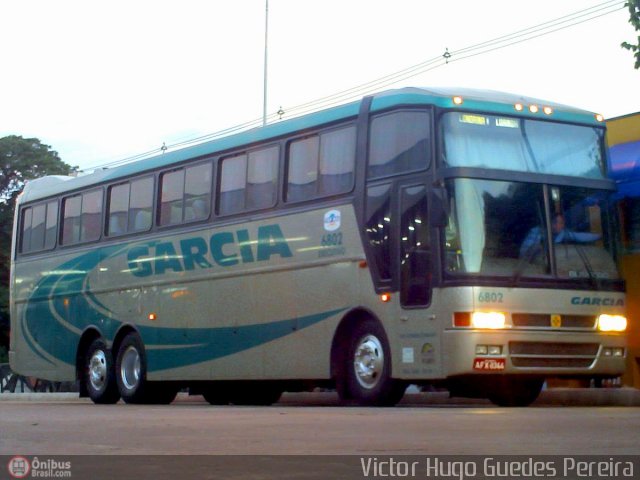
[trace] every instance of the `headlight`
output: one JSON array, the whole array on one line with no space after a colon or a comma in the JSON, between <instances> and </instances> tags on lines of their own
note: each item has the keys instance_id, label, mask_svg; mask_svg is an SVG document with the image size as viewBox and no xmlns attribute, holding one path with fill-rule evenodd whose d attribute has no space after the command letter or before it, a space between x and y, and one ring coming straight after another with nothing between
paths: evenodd
<instances>
[{"instance_id":1,"label":"headlight","mask_svg":"<svg viewBox=\"0 0 640 480\"><path fill-rule=\"evenodd\" d=\"M472 327L476 328L485 329L500 329L505 328L505 324L506 318L505 314L500 312L473 312L471 319L471 323Z\"/></svg>"},{"instance_id":2,"label":"headlight","mask_svg":"<svg viewBox=\"0 0 640 480\"><path fill-rule=\"evenodd\" d=\"M598 318L598 328L600 331L613 332L621 332L626 330L627 326L627 321L626 317L619 315L615 315L601 314Z\"/></svg>"}]
</instances>

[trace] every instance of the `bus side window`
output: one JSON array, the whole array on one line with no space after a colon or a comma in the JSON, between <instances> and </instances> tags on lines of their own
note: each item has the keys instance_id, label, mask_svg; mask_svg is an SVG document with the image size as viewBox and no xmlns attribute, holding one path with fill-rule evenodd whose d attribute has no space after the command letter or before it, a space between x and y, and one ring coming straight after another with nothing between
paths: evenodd
<instances>
[{"instance_id":1,"label":"bus side window","mask_svg":"<svg viewBox=\"0 0 640 480\"><path fill-rule=\"evenodd\" d=\"M247 161L247 154L243 154L223 159L221 169L220 192L218 211L219 215L227 215L240 212L244 209L244 203L246 183Z\"/></svg>"},{"instance_id":2,"label":"bus side window","mask_svg":"<svg viewBox=\"0 0 640 480\"><path fill-rule=\"evenodd\" d=\"M130 193L130 186L129 182L124 184L116 185L109 188L108 203L108 216L109 218L107 234L110 236L120 235L126 233L127 215Z\"/></svg>"},{"instance_id":3,"label":"bus side window","mask_svg":"<svg viewBox=\"0 0 640 480\"><path fill-rule=\"evenodd\" d=\"M274 146L268 148L255 151L249 153L247 169L246 206L247 210L252 210L273 207L276 201L279 160L279 146Z\"/></svg>"},{"instance_id":4,"label":"bus side window","mask_svg":"<svg viewBox=\"0 0 640 480\"><path fill-rule=\"evenodd\" d=\"M32 220L32 226L30 247L29 251L38 251L43 250L44 246L46 211L46 204L41 204L33 207Z\"/></svg>"},{"instance_id":5,"label":"bus side window","mask_svg":"<svg viewBox=\"0 0 640 480\"><path fill-rule=\"evenodd\" d=\"M30 207L26 208L22 210L22 217L20 231L20 242L19 253L27 253L53 249L56 243L58 206L57 201L53 201Z\"/></svg>"},{"instance_id":6,"label":"bus side window","mask_svg":"<svg viewBox=\"0 0 640 480\"><path fill-rule=\"evenodd\" d=\"M62 245L67 245L80 242L81 200L81 195L76 195L76 196L65 198L63 202L63 216L62 241Z\"/></svg>"},{"instance_id":7,"label":"bus side window","mask_svg":"<svg viewBox=\"0 0 640 480\"><path fill-rule=\"evenodd\" d=\"M209 218L211 199L212 167L211 163L206 163L186 168L185 178L185 196L184 200L185 210L183 218L185 222L201 220Z\"/></svg>"},{"instance_id":8,"label":"bus side window","mask_svg":"<svg viewBox=\"0 0 640 480\"><path fill-rule=\"evenodd\" d=\"M368 173L367 178L378 178L426 169L430 163L429 152L430 115L423 111L399 111L374 117L371 124Z\"/></svg>"},{"instance_id":9,"label":"bus side window","mask_svg":"<svg viewBox=\"0 0 640 480\"><path fill-rule=\"evenodd\" d=\"M318 135L304 139L292 142L289 147L287 197L287 202L296 202L310 199L316 197L318 174L319 144L320 144Z\"/></svg>"},{"instance_id":10,"label":"bus side window","mask_svg":"<svg viewBox=\"0 0 640 480\"><path fill-rule=\"evenodd\" d=\"M351 190L353 185L354 177L356 130L354 126L342 129L331 131L321 135L320 155L319 194L323 196L333 195L347 192Z\"/></svg>"},{"instance_id":11,"label":"bus side window","mask_svg":"<svg viewBox=\"0 0 640 480\"><path fill-rule=\"evenodd\" d=\"M20 249L21 253L27 253L31 251L31 242L32 222L32 218L33 208L29 207L22 210L22 217L21 240L21 247Z\"/></svg>"},{"instance_id":12,"label":"bus side window","mask_svg":"<svg viewBox=\"0 0 640 480\"><path fill-rule=\"evenodd\" d=\"M165 173L161 176L160 211L159 223L161 226L179 224L182 220L184 185L184 169Z\"/></svg>"},{"instance_id":13,"label":"bus side window","mask_svg":"<svg viewBox=\"0 0 640 480\"><path fill-rule=\"evenodd\" d=\"M45 229L44 248L48 250L55 248L57 234L58 214L58 205L57 201L47 203L46 224Z\"/></svg>"},{"instance_id":14,"label":"bus side window","mask_svg":"<svg viewBox=\"0 0 640 480\"><path fill-rule=\"evenodd\" d=\"M96 240L100 238L102 215L102 206L103 194L102 189L99 189L82 194L81 226L80 239L81 242Z\"/></svg>"},{"instance_id":15,"label":"bus side window","mask_svg":"<svg viewBox=\"0 0 640 480\"><path fill-rule=\"evenodd\" d=\"M129 201L128 214L128 232L148 231L152 225L152 213L153 201L154 177L147 177L138 180L132 181Z\"/></svg>"}]
</instances>

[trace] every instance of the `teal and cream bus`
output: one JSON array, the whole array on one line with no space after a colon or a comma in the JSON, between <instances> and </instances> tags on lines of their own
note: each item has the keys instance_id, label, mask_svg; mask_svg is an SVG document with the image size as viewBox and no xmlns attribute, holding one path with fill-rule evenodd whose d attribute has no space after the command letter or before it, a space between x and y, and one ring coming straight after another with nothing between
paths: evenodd
<instances>
[{"instance_id":1,"label":"teal and cream bus","mask_svg":"<svg viewBox=\"0 0 640 480\"><path fill-rule=\"evenodd\" d=\"M489 398L498 405L527 405L535 399L547 377L607 379L625 371L625 290L616 265L617 226L609 198L615 186L605 173L604 123L592 113L528 98L495 92L407 88L383 92L355 102L77 178L48 177L28 183L17 204L11 272L11 366L18 373L56 381L79 380L81 392L97 403L169 403L183 387L215 404L271 404L284 392L334 387L345 404L392 405L400 400L407 384L445 386L454 395Z\"/></svg>"}]
</instances>

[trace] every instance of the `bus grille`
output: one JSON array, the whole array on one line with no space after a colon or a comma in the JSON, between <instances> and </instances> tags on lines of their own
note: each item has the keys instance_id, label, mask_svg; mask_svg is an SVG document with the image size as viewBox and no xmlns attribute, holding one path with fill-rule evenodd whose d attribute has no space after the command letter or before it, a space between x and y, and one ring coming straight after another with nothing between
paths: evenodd
<instances>
[{"instance_id":1,"label":"bus grille","mask_svg":"<svg viewBox=\"0 0 640 480\"><path fill-rule=\"evenodd\" d=\"M538 314L514 313L512 316L512 322L514 327L553 328L582 329L594 329L596 325L597 317L593 315L561 315L561 323L559 327L552 327L551 315L547 314Z\"/></svg>"},{"instance_id":2,"label":"bus grille","mask_svg":"<svg viewBox=\"0 0 640 480\"><path fill-rule=\"evenodd\" d=\"M595 362L599 349L599 344L595 343L558 343L536 342L509 342L509 351L512 363L514 367L558 368L588 368Z\"/></svg>"}]
</instances>

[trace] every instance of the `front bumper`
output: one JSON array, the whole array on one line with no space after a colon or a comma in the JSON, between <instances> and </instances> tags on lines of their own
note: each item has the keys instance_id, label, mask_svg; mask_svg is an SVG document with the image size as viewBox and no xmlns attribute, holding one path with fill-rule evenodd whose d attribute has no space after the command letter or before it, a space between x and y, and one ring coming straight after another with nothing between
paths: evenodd
<instances>
[{"instance_id":1,"label":"front bumper","mask_svg":"<svg viewBox=\"0 0 640 480\"><path fill-rule=\"evenodd\" d=\"M443 344L445 377L474 374L525 374L547 376L595 377L618 376L625 372L626 351L626 336L622 334L605 334L598 332L546 332L508 329L500 330L485 330L452 329L444 331ZM499 354L478 354L478 346L495 347L491 350L501 349Z\"/></svg>"}]
</instances>

